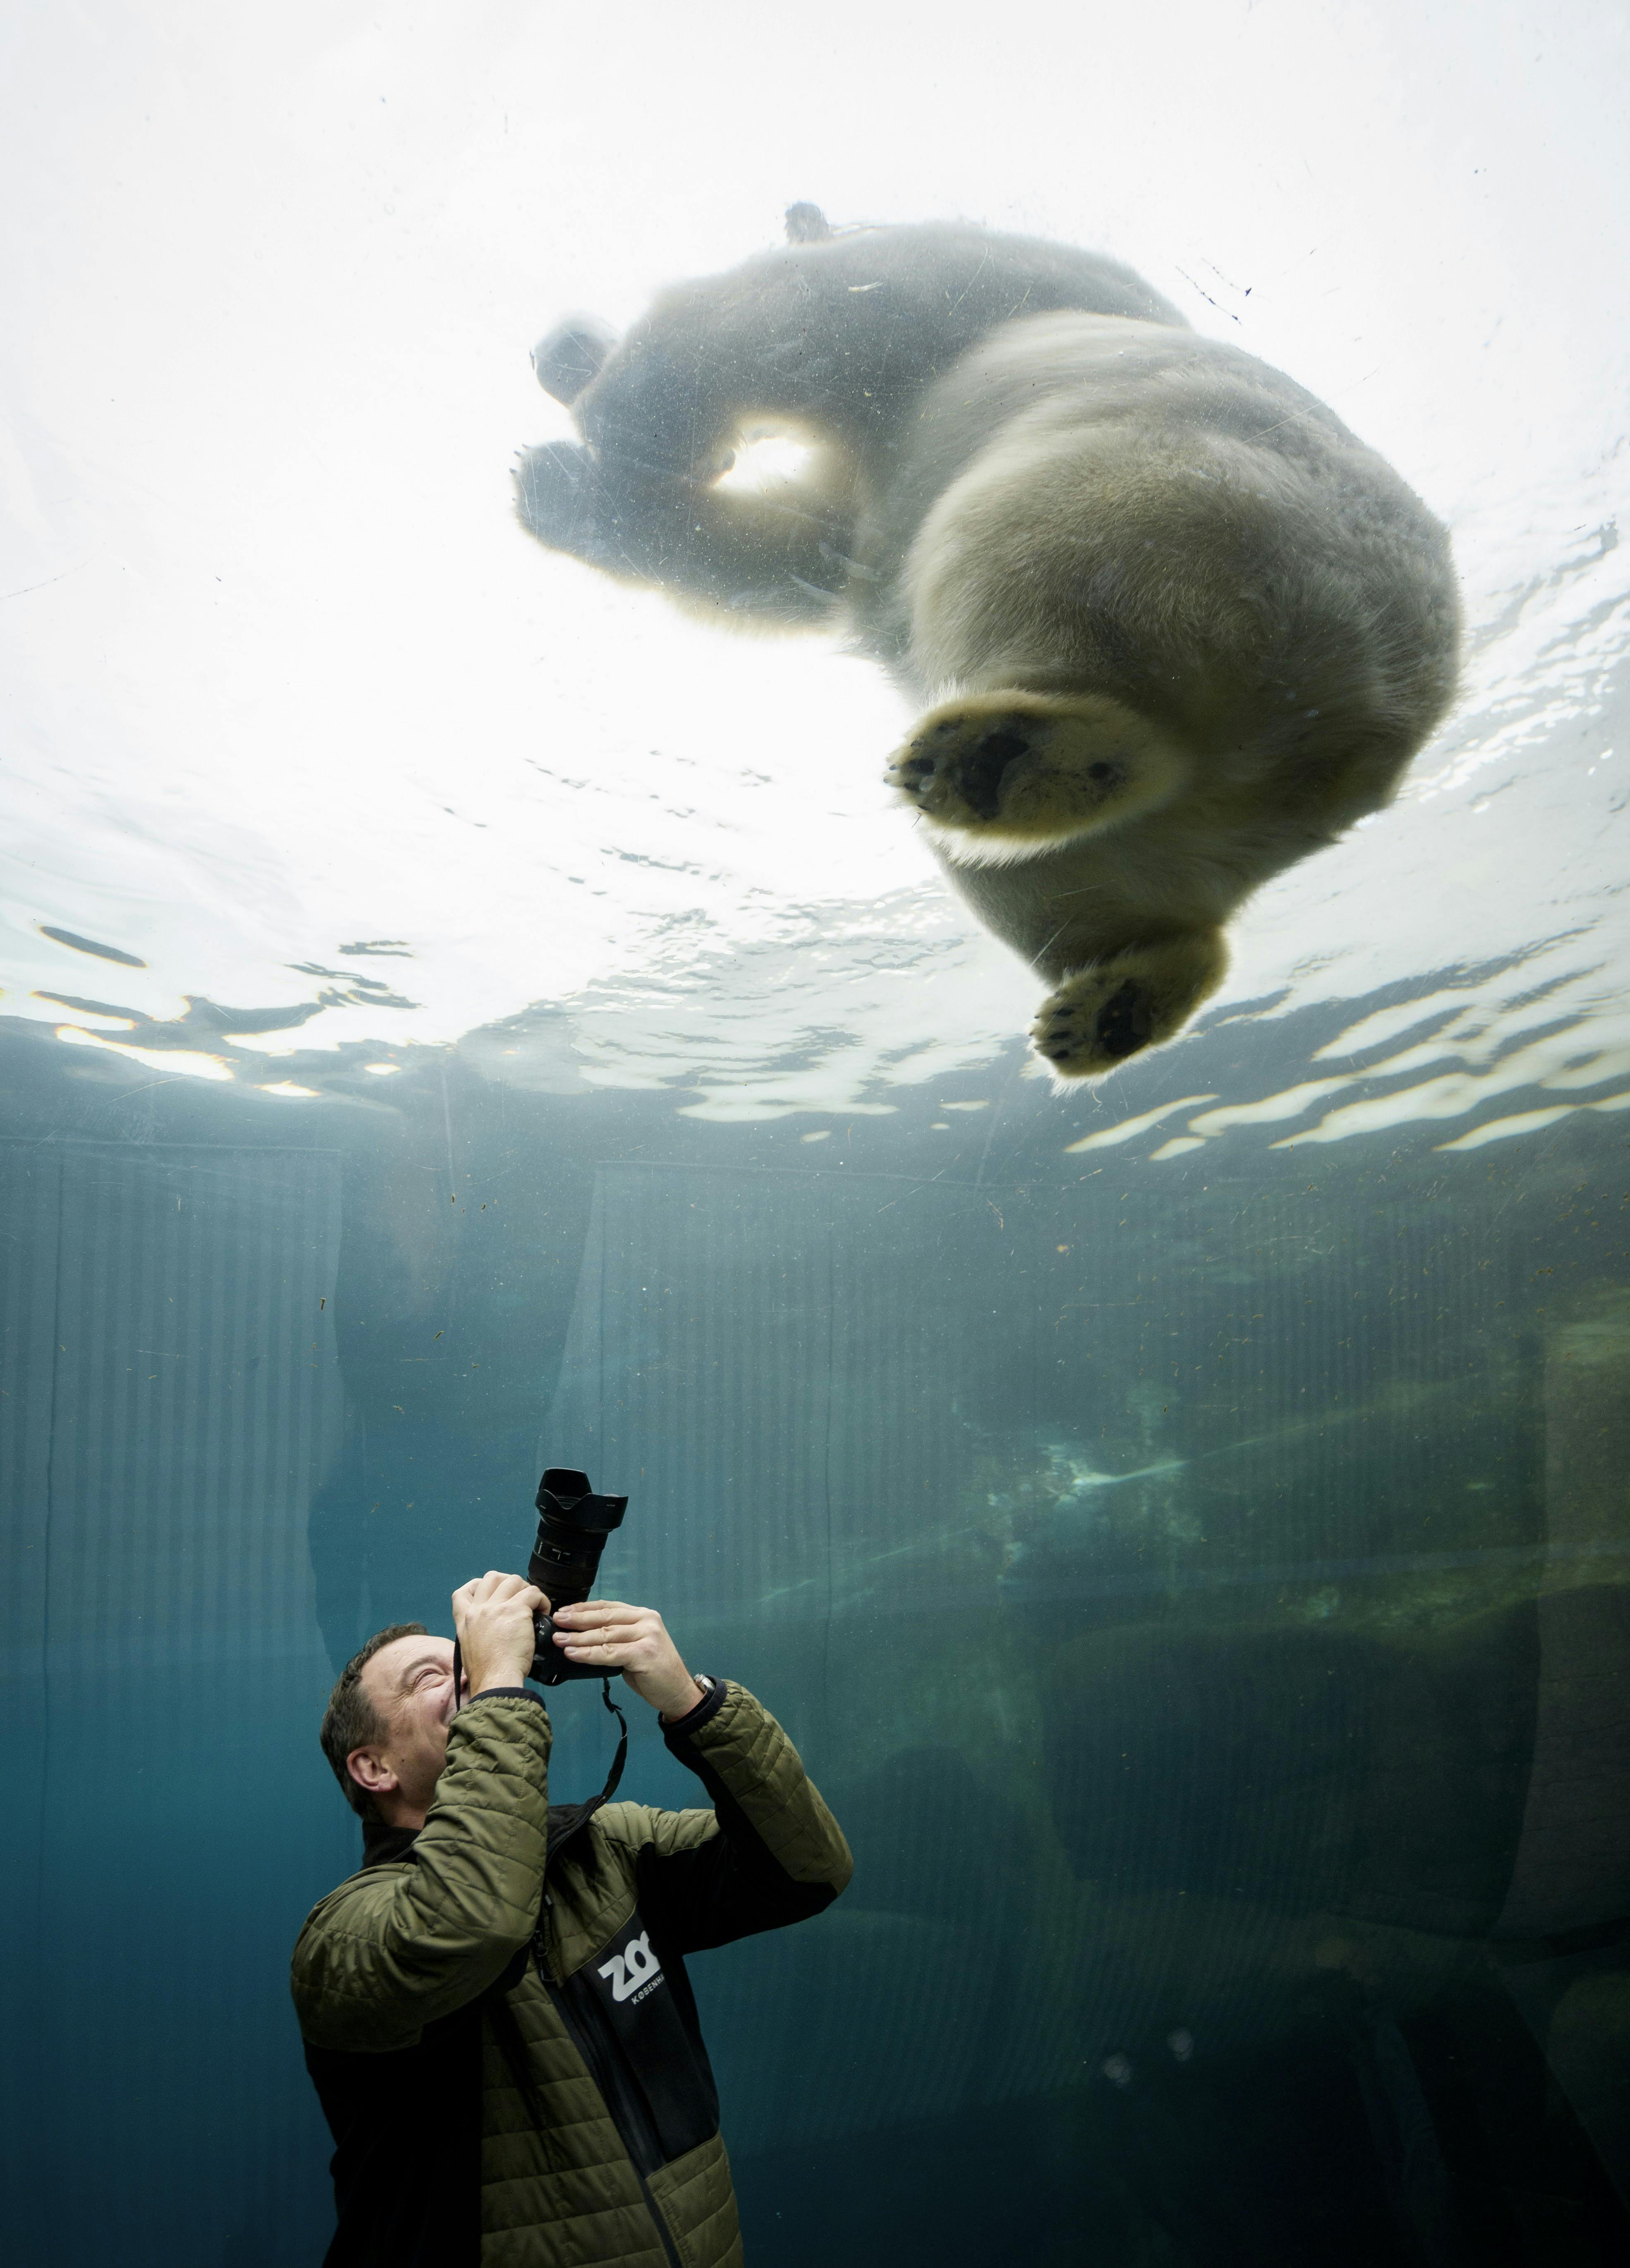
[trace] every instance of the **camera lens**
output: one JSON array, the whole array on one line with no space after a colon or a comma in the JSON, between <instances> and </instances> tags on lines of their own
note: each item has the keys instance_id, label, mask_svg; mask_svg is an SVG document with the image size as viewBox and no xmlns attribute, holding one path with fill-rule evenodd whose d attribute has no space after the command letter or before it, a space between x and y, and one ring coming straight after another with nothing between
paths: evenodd
<instances>
[{"instance_id":1,"label":"camera lens","mask_svg":"<svg viewBox=\"0 0 1630 2268\"><path fill-rule=\"evenodd\" d=\"M628 1500L626 1497L594 1494L586 1474L572 1469L550 1469L544 1471L535 1502L541 1519L528 1571L529 1579L546 1593L553 1609L584 1602L593 1588L607 1536L621 1524Z\"/></svg>"}]
</instances>

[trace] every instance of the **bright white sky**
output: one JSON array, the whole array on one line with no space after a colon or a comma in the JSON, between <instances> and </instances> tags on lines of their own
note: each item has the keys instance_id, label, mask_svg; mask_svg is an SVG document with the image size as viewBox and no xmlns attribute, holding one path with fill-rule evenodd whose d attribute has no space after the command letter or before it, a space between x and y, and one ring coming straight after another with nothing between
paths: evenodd
<instances>
[{"instance_id":1,"label":"bright white sky","mask_svg":"<svg viewBox=\"0 0 1630 2268\"><path fill-rule=\"evenodd\" d=\"M1551 984L1544 1020L1572 1025L1528 1071L1597 1087L1630 1064L1623 985L1624 792L1599 705L1625 637L1626 551L1604 541L1626 483L1623 294L1630 29L1618 4L1209 0L933 9L835 0L816 10L285 0L277 8L13 2L0 22L4 546L0 593L10 709L0 775L0 1012L62 1020L48 990L175 1017L190 993L246 1010L315 998L304 962L389 983L415 1010L343 1005L262 1047L445 1042L538 1000L561 1003L588 1078L614 1086L684 1080L707 1116L848 1108L889 1082L973 1071L1028 1022L1040 988L954 906L879 775L905 717L880 680L820 643L719 634L536 549L509 516L513 454L567 423L534 384L527 350L562 310L587 306L624 324L663 281L729 265L778 236L785 203L811 198L840 224L957 216L1099 247L1132 263L1206 330L1287 369L1383 451L1452 526L1475 634L1464 704L1393 811L1264 893L1237 925L1234 996L1361 998L1376 983L1533 947L1511 998ZM1462 1058L1475 1067L1523 1012L1494 992L1468 997ZM108 941L150 965L119 968L46 940L42 923ZM401 939L411 958L336 957L365 939Z\"/></svg>"}]
</instances>

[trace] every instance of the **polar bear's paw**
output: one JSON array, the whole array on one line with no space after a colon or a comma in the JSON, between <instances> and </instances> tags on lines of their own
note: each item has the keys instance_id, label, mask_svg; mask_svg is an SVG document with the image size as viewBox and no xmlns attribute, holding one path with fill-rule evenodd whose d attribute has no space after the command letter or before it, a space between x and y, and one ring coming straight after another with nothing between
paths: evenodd
<instances>
[{"instance_id":1,"label":"polar bear's paw","mask_svg":"<svg viewBox=\"0 0 1630 2268\"><path fill-rule=\"evenodd\" d=\"M1223 978L1228 957L1220 931L1196 932L1155 945L1127 948L1070 976L1043 1005L1030 1035L1036 1049L1062 1078L1100 1076L1146 1048L1170 1038Z\"/></svg>"},{"instance_id":2,"label":"polar bear's paw","mask_svg":"<svg viewBox=\"0 0 1630 2268\"><path fill-rule=\"evenodd\" d=\"M601 551L601 482L598 466L590 451L581 444L557 441L527 450L520 458L514 475L517 513L523 526L546 547L595 559Z\"/></svg>"},{"instance_id":3,"label":"polar bear's paw","mask_svg":"<svg viewBox=\"0 0 1630 2268\"><path fill-rule=\"evenodd\" d=\"M1069 840L1153 808L1176 795L1189 777L1189 760L1171 736L1127 707L1107 697L1000 691L953 700L927 713L889 761L889 781L925 816L960 838L946 847L953 857L1020 856L1022 846Z\"/></svg>"},{"instance_id":4,"label":"polar bear's paw","mask_svg":"<svg viewBox=\"0 0 1630 2268\"><path fill-rule=\"evenodd\" d=\"M577 401L600 372L616 344L616 335L610 326L594 315L579 315L562 320L534 347L531 360L540 387L557 401L568 406Z\"/></svg>"}]
</instances>

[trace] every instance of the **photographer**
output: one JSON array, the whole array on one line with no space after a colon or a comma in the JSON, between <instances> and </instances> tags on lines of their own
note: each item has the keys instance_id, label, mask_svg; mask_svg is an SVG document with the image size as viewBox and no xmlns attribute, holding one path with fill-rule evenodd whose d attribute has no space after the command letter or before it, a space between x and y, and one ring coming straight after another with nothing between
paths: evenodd
<instances>
[{"instance_id":1,"label":"photographer","mask_svg":"<svg viewBox=\"0 0 1630 2268\"><path fill-rule=\"evenodd\" d=\"M456 1680L454 1644L413 1624L378 1632L348 1665L334 1689L321 1729L324 1751L365 1826L365 1865L309 1915L293 1955L293 1988L308 2064L332 2132L338 2226L327 2268L726 2268L741 2261L741 2237L713 2083L682 1955L821 1912L851 1874L848 1846L781 1727L743 1688L690 1675L656 1611L606 1601L562 1607L553 1641L583 1670L614 1670L659 1713L668 1749L701 1779L713 1808L667 1812L629 1802L549 1805L549 1719L541 1696L525 1687L545 1595L518 1575L490 1572L453 1594L463 1675Z\"/></svg>"}]
</instances>

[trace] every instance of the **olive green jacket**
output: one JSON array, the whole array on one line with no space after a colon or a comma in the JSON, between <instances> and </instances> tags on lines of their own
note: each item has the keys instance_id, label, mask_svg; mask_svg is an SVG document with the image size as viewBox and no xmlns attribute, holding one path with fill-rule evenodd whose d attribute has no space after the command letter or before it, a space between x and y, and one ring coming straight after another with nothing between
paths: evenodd
<instances>
[{"instance_id":1,"label":"olive green jacket","mask_svg":"<svg viewBox=\"0 0 1630 2268\"><path fill-rule=\"evenodd\" d=\"M844 1888L852 1868L847 1845L783 1730L748 1691L722 1683L690 1716L664 1729L667 1746L702 1778L714 1808L672 1813L631 1803L549 1807L549 1719L536 1694L484 1694L456 1716L433 1806L418 1834L372 1830L365 1866L319 1904L306 1921L293 1956L292 1986L307 2058L333 2132L338 2228L328 2264L335 2268L731 2268L742 2258L734 2191L683 1955L818 1912Z\"/></svg>"}]
</instances>

